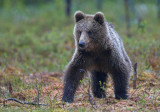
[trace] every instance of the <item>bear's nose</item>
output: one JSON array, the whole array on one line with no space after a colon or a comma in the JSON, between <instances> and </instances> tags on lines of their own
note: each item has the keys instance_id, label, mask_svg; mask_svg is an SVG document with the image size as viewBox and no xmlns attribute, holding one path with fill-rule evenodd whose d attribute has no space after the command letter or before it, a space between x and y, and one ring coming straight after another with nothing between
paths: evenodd
<instances>
[{"instance_id":1,"label":"bear's nose","mask_svg":"<svg viewBox=\"0 0 160 112\"><path fill-rule=\"evenodd\" d=\"M79 47L82 49L86 48L85 47L85 42L81 42L83 41L79 42Z\"/></svg>"}]
</instances>

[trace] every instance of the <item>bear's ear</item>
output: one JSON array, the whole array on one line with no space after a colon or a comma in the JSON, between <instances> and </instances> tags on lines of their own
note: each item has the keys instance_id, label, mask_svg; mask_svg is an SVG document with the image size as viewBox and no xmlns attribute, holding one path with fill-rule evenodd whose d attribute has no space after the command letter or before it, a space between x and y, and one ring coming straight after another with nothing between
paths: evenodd
<instances>
[{"instance_id":1,"label":"bear's ear","mask_svg":"<svg viewBox=\"0 0 160 112\"><path fill-rule=\"evenodd\" d=\"M83 19L84 19L85 16L83 12L81 11L76 11L74 15L75 19L75 22L77 22Z\"/></svg>"},{"instance_id":2,"label":"bear's ear","mask_svg":"<svg viewBox=\"0 0 160 112\"><path fill-rule=\"evenodd\" d=\"M102 25L105 21L105 18L103 13L101 12L97 12L94 17L94 20L98 22L98 23Z\"/></svg>"}]
</instances>

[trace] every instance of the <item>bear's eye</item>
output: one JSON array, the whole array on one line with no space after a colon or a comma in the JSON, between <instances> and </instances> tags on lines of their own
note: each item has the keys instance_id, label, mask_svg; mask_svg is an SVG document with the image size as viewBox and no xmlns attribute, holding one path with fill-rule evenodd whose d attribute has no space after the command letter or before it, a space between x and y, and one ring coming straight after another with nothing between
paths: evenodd
<instances>
[{"instance_id":1,"label":"bear's eye","mask_svg":"<svg viewBox=\"0 0 160 112\"><path fill-rule=\"evenodd\" d=\"M78 31L78 35L80 36L82 32L80 31Z\"/></svg>"},{"instance_id":2,"label":"bear's eye","mask_svg":"<svg viewBox=\"0 0 160 112\"><path fill-rule=\"evenodd\" d=\"M92 36L93 33L90 31L86 32L88 33L88 36Z\"/></svg>"}]
</instances>

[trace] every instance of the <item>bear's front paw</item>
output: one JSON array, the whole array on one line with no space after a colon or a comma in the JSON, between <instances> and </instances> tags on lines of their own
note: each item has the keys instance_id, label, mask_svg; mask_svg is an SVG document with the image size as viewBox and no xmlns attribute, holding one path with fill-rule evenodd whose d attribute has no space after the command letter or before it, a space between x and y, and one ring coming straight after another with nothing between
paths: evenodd
<instances>
[{"instance_id":1,"label":"bear's front paw","mask_svg":"<svg viewBox=\"0 0 160 112\"><path fill-rule=\"evenodd\" d=\"M127 94L116 94L115 97L115 99L119 100L122 99L126 100L130 98L129 97Z\"/></svg>"}]
</instances>

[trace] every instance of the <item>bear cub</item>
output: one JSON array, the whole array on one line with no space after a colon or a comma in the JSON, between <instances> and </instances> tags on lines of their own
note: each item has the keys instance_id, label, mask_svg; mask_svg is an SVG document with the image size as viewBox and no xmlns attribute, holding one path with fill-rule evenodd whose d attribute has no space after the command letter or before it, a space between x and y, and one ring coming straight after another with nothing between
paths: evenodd
<instances>
[{"instance_id":1,"label":"bear cub","mask_svg":"<svg viewBox=\"0 0 160 112\"><path fill-rule=\"evenodd\" d=\"M74 34L75 44L75 51L71 61L69 63L65 71L64 84L63 96L62 101L72 103L74 99L74 95L78 86L84 75L84 71L90 72L91 76L91 87L94 97L100 98L104 98L106 97L104 88L107 87L105 86L109 74L112 78L114 83L114 88L115 98L118 99L128 99L128 94L129 82L132 65L130 59L127 54L124 47L121 39L118 34L113 27L113 26L106 21L103 13L102 12L98 12L94 15L89 15L84 13L80 11L77 11L74 16L75 20Z\"/></svg>"}]
</instances>

